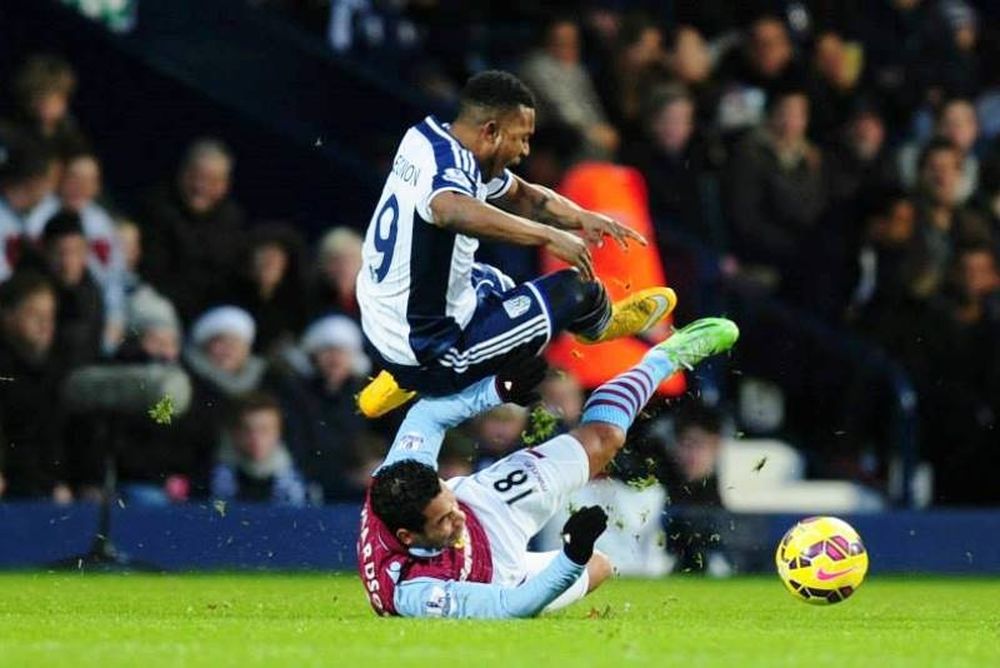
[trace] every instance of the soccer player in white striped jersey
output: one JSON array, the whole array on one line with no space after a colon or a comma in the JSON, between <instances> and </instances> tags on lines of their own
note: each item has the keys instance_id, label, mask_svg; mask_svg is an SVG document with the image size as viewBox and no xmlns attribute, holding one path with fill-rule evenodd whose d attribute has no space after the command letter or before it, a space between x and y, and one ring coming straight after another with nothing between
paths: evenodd
<instances>
[{"instance_id":1,"label":"soccer player in white striped jersey","mask_svg":"<svg viewBox=\"0 0 1000 668\"><path fill-rule=\"evenodd\" d=\"M512 353L540 352L554 335L566 329L585 342L598 342L645 331L670 314L677 300L670 288L651 288L612 305L602 284L595 278L588 243L602 243L608 236L624 247L631 242L646 243L642 236L605 215L589 211L545 187L526 182L508 169L528 155L535 117L533 96L520 80L507 72L487 71L471 78L462 93L457 117L450 125L430 116L408 130L401 141L366 235L357 287L363 331L384 371L359 395L359 407L368 417L377 417L404 403L416 392L431 396L450 395L495 372ZM573 267L517 286L499 269L474 262L479 238L544 248Z\"/></svg>"}]
</instances>

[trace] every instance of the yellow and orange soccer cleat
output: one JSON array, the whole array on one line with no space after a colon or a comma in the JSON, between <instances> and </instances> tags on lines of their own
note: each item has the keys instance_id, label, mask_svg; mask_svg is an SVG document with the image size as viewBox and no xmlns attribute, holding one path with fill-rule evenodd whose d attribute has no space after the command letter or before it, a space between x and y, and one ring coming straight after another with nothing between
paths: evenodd
<instances>
[{"instance_id":1,"label":"yellow and orange soccer cleat","mask_svg":"<svg viewBox=\"0 0 1000 668\"><path fill-rule=\"evenodd\" d=\"M656 287L642 290L612 304L612 315L605 329L595 338L576 337L580 342L588 344L598 343L626 336L633 336L645 332L665 318L674 310L677 300L675 292L668 287Z\"/></svg>"}]
</instances>

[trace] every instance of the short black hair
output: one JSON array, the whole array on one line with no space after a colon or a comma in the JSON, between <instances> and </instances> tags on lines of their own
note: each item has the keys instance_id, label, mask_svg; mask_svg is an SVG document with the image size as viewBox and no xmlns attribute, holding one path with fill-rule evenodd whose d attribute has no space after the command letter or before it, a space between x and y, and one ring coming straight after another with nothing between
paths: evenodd
<instances>
[{"instance_id":1,"label":"short black hair","mask_svg":"<svg viewBox=\"0 0 1000 668\"><path fill-rule=\"evenodd\" d=\"M64 237L74 235L85 236L80 216L77 212L66 209L62 209L52 216L46 223L41 237L42 245L48 247L57 240Z\"/></svg>"},{"instance_id":2,"label":"short black hair","mask_svg":"<svg viewBox=\"0 0 1000 668\"><path fill-rule=\"evenodd\" d=\"M460 95L459 108L459 116L465 115L475 108L504 112L522 106L535 109L535 100L533 94L519 78L509 72L497 70L488 70L470 77Z\"/></svg>"},{"instance_id":3,"label":"short black hair","mask_svg":"<svg viewBox=\"0 0 1000 668\"><path fill-rule=\"evenodd\" d=\"M432 467L411 459L404 459L383 468L374 475L370 490L372 508L376 516L393 532L402 529L417 532L423 531L426 521L423 513L428 504L441 492L440 478Z\"/></svg>"},{"instance_id":4,"label":"short black hair","mask_svg":"<svg viewBox=\"0 0 1000 668\"><path fill-rule=\"evenodd\" d=\"M0 285L0 312L5 312L15 310L20 307L23 302L37 293L47 292L55 296L56 292L52 283L41 273L31 270L18 270L8 280Z\"/></svg>"}]
</instances>

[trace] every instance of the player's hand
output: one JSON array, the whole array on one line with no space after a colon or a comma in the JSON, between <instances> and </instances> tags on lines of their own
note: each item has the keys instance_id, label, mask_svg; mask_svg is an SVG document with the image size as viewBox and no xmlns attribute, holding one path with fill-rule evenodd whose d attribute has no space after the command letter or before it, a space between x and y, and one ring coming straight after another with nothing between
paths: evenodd
<instances>
[{"instance_id":1,"label":"player's hand","mask_svg":"<svg viewBox=\"0 0 1000 668\"><path fill-rule=\"evenodd\" d=\"M579 565L586 565L592 557L596 540L607 529L608 516L601 506L589 506L578 510L567 520L562 530L565 553L570 560Z\"/></svg>"},{"instance_id":2,"label":"player's hand","mask_svg":"<svg viewBox=\"0 0 1000 668\"><path fill-rule=\"evenodd\" d=\"M610 217L600 213L589 211L583 211L580 216L580 224L585 239L589 242L599 246L603 245L605 236L610 236L624 249L628 247L629 240L633 240L644 246L648 245L647 240L640 234Z\"/></svg>"},{"instance_id":3,"label":"player's hand","mask_svg":"<svg viewBox=\"0 0 1000 668\"><path fill-rule=\"evenodd\" d=\"M520 351L508 359L501 370L496 375L496 389L501 400L505 403L513 403L523 406L528 406L540 400L540 395L537 388L544 378L547 370L547 365L544 359L535 355L529 348L523 347Z\"/></svg>"},{"instance_id":4,"label":"player's hand","mask_svg":"<svg viewBox=\"0 0 1000 668\"><path fill-rule=\"evenodd\" d=\"M566 262L580 271L584 279L590 281L595 279L592 257L585 241L575 234L554 228L549 228L549 240L544 247L556 257Z\"/></svg>"}]
</instances>

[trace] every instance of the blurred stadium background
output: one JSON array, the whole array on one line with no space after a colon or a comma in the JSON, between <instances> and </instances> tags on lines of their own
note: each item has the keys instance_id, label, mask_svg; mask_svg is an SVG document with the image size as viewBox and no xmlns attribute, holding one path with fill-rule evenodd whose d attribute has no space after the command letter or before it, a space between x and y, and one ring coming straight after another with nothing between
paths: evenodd
<instances>
[{"instance_id":1,"label":"blurred stadium background","mask_svg":"<svg viewBox=\"0 0 1000 668\"><path fill-rule=\"evenodd\" d=\"M1000 572L1000 52L1000 4L986 0L611 0L489 3L428 0L0 0L0 567L89 566L108 561L158 569L353 569L359 498L400 416L368 424L354 412L353 398L372 370L361 343L353 285L360 262L360 240L402 130L430 113L448 118L465 77L498 67L521 75L539 99L539 127L523 173L656 238L649 251L597 251L598 272L617 293L666 280L680 295L675 321L728 313L744 334L731 358L669 381L610 475L583 493L613 508L613 527L601 545L629 575L695 571L717 576L769 569L775 543L792 520L806 514L835 514L851 520L870 546L873 571ZM648 345L639 339L579 350L568 340L554 344L543 398L556 424L511 407L501 408L452 433L441 460L445 476L470 473L543 431L573 426L587 391L637 358ZM480 255L521 280L552 266L550 258L492 243Z\"/></svg>"}]
</instances>

